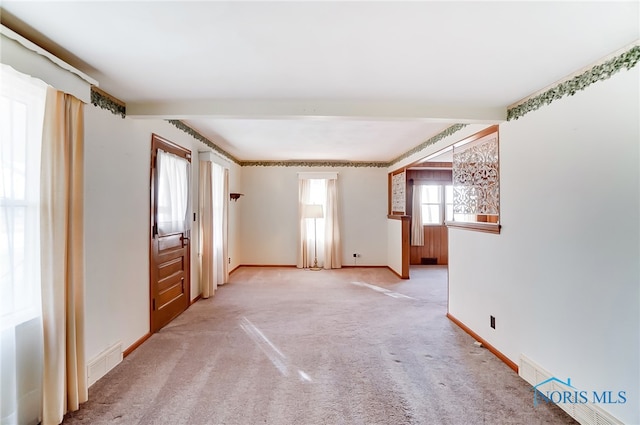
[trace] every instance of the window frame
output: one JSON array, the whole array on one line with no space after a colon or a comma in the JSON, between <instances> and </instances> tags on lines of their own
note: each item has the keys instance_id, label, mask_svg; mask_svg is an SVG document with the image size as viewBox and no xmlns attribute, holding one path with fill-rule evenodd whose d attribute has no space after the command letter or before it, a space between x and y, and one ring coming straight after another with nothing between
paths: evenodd
<instances>
[{"instance_id":1,"label":"window frame","mask_svg":"<svg viewBox=\"0 0 640 425\"><path fill-rule=\"evenodd\" d=\"M449 228L456 228L496 234L500 234L501 228L501 220L500 205L498 202L498 210L497 214L488 214L476 213L467 215L471 216L475 215L475 220L469 220L469 219L457 221L455 219L456 214L454 209L454 216L452 220L445 223ZM496 170L498 185L498 200L500 196L500 170L499 143L499 125L493 125L460 141L453 145L454 160L452 164L454 187L455 192L455 157L457 149L466 150L472 143L477 144L485 143L484 140L495 136L495 144L497 153L496 162Z\"/></svg>"},{"instance_id":2,"label":"window frame","mask_svg":"<svg viewBox=\"0 0 640 425\"><path fill-rule=\"evenodd\" d=\"M4 163L0 169L3 174L2 178L8 181L5 188L9 190L0 192L0 208L2 212L3 223L0 233L6 232L3 243L7 247L3 259L7 268L0 280L0 290L3 300L0 304L0 331L18 326L40 316L41 312L40 277L40 181L42 133L46 93L46 85L31 78L26 79L3 66L2 71L3 84L0 93L2 101L2 155ZM22 190L15 191L14 180L16 176L21 178Z\"/></svg>"},{"instance_id":3,"label":"window frame","mask_svg":"<svg viewBox=\"0 0 640 425\"><path fill-rule=\"evenodd\" d=\"M428 205L430 206L437 205L439 206L439 220L436 224L435 222L429 223L425 223L425 216L426 215L422 214L422 226L446 226L446 224L449 220L447 216L447 205L453 205L453 198L449 203L446 193L446 188L449 187L453 188L453 183L433 182L435 183L421 184L416 186L423 190L423 187L438 187L440 201L438 203L430 202L421 202L421 207ZM421 199L425 199L422 196ZM423 191L422 195L425 193Z\"/></svg>"}]
</instances>

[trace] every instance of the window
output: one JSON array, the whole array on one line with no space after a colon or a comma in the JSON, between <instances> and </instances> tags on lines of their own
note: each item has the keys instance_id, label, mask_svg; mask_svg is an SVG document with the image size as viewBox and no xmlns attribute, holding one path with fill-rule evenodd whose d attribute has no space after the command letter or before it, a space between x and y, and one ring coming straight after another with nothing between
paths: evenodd
<instances>
[{"instance_id":1,"label":"window","mask_svg":"<svg viewBox=\"0 0 640 425\"><path fill-rule=\"evenodd\" d=\"M445 185L445 221L452 221L454 216L453 212L454 210L453 201L454 197L453 192L453 185Z\"/></svg>"},{"instance_id":2,"label":"window","mask_svg":"<svg viewBox=\"0 0 640 425\"><path fill-rule=\"evenodd\" d=\"M323 218L311 220L307 220L307 243L312 247L317 248L317 255L319 263L323 263L324 259L324 242L326 209L327 183L327 179L309 179L309 199L308 204L317 205L322 205Z\"/></svg>"},{"instance_id":3,"label":"window","mask_svg":"<svg viewBox=\"0 0 640 425\"><path fill-rule=\"evenodd\" d=\"M454 219L449 226L493 233L500 233L499 214L500 209L499 170L499 145L498 126L492 126L455 144L453 150L452 170L454 189Z\"/></svg>"},{"instance_id":4,"label":"window","mask_svg":"<svg viewBox=\"0 0 640 425\"><path fill-rule=\"evenodd\" d=\"M46 88L3 68L0 98L0 295L0 316L3 326L14 326L24 322L40 314L40 153Z\"/></svg>"},{"instance_id":5,"label":"window","mask_svg":"<svg viewBox=\"0 0 640 425\"><path fill-rule=\"evenodd\" d=\"M2 423L38 423L40 418L42 393L42 344L40 238L40 167L46 84L18 73L9 67L0 64L0 348L0 384Z\"/></svg>"},{"instance_id":6,"label":"window","mask_svg":"<svg viewBox=\"0 0 640 425\"><path fill-rule=\"evenodd\" d=\"M300 268L311 268L312 270L338 268L342 266L341 257L340 232L338 214L338 188L337 183L338 173L326 172L299 172L298 177L298 218L299 234L296 266Z\"/></svg>"},{"instance_id":7,"label":"window","mask_svg":"<svg viewBox=\"0 0 640 425\"><path fill-rule=\"evenodd\" d=\"M444 222L450 220L453 216L453 189L452 185L437 185L423 185L419 186L421 190L422 225L444 225Z\"/></svg>"},{"instance_id":8,"label":"window","mask_svg":"<svg viewBox=\"0 0 640 425\"><path fill-rule=\"evenodd\" d=\"M190 162L187 160L174 154L158 149L157 158L158 189L157 210L158 234L164 235L181 232L189 230L190 224L189 215L189 190Z\"/></svg>"}]
</instances>

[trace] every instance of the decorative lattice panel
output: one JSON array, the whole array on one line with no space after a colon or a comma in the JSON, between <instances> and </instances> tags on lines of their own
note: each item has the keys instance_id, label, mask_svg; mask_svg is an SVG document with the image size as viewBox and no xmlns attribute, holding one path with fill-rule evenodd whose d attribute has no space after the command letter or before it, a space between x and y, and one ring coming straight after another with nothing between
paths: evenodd
<instances>
[{"instance_id":1,"label":"decorative lattice panel","mask_svg":"<svg viewBox=\"0 0 640 425\"><path fill-rule=\"evenodd\" d=\"M453 158L454 214L474 214L499 215L499 164L498 133L493 133L481 139L460 148L454 148Z\"/></svg>"}]
</instances>

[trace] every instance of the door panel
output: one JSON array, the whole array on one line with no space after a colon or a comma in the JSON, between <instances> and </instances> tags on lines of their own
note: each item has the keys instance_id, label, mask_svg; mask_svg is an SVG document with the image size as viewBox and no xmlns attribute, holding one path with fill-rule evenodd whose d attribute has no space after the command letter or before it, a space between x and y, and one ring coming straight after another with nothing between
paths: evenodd
<instances>
[{"instance_id":1,"label":"door panel","mask_svg":"<svg viewBox=\"0 0 640 425\"><path fill-rule=\"evenodd\" d=\"M180 250L183 246L183 238L182 234L177 234L171 235L160 236L158 240L158 249L162 255L170 255L172 250Z\"/></svg>"},{"instance_id":2,"label":"door panel","mask_svg":"<svg viewBox=\"0 0 640 425\"><path fill-rule=\"evenodd\" d=\"M158 231L159 192L166 196L167 191L161 185L166 184L167 180L158 178L158 150L174 155L190 163L191 152L154 134L152 138L151 161L151 213L150 262L150 314L151 332L156 332L188 308L190 301L190 230L188 226L188 214L185 214L184 226L169 226L172 230L165 234ZM180 184L187 185L182 188L188 192L190 167L186 167L187 178L181 180ZM167 208L163 203L162 208Z\"/></svg>"},{"instance_id":3,"label":"door panel","mask_svg":"<svg viewBox=\"0 0 640 425\"><path fill-rule=\"evenodd\" d=\"M159 281L163 282L162 281L173 275L176 275L184 271L184 261L182 257L179 257L164 263L164 264L159 265Z\"/></svg>"}]
</instances>

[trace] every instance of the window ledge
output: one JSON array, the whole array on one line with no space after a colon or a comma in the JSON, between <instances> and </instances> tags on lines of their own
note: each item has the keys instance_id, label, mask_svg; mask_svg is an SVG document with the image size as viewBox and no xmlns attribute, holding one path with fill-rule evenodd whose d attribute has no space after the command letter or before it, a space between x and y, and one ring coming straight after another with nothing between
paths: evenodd
<instances>
[{"instance_id":1,"label":"window ledge","mask_svg":"<svg viewBox=\"0 0 640 425\"><path fill-rule=\"evenodd\" d=\"M497 223L473 222L463 222L447 221L446 226L450 228L455 228L459 229L476 231L495 234L500 234L501 225Z\"/></svg>"},{"instance_id":2,"label":"window ledge","mask_svg":"<svg viewBox=\"0 0 640 425\"><path fill-rule=\"evenodd\" d=\"M408 220L412 217L407 215L390 214L386 216L388 219L401 220Z\"/></svg>"}]
</instances>

